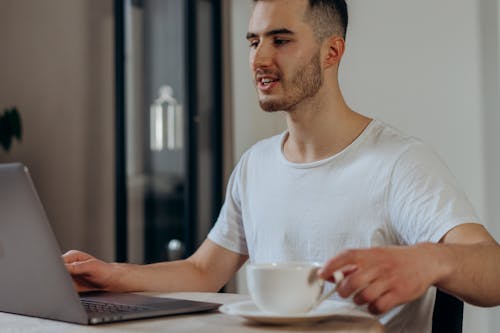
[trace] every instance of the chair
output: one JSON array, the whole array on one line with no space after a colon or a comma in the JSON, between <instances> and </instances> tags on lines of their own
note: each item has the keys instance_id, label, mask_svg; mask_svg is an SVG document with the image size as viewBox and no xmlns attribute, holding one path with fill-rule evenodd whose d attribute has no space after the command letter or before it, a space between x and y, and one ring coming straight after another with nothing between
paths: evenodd
<instances>
[{"instance_id":1,"label":"chair","mask_svg":"<svg viewBox=\"0 0 500 333\"><path fill-rule=\"evenodd\" d=\"M460 300L448 294L437 289L432 321L432 333L462 333L464 303Z\"/></svg>"}]
</instances>

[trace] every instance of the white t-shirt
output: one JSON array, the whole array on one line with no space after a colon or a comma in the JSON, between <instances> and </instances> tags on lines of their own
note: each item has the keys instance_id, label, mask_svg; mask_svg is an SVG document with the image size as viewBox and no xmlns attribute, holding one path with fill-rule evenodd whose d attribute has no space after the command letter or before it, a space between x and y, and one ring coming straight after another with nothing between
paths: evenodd
<instances>
[{"instance_id":1,"label":"white t-shirt","mask_svg":"<svg viewBox=\"0 0 500 333\"><path fill-rule=\"evenodd\" d=\"M391 245L409 245L421 242L437 242L452 228L462 223L478 221L475 211L449 170L430 148L414 138L406 136L393 128L374 119L356 140L341 152L326 159L310 163L294 163L287 161L282 151L283 142L288 132L259 142L244 154L232 174L228 185L225 202L216 223L208 235L209 239L223 247L235 252L248 255L251 262L309 261L324 262L344 250L352 248L362 248ZM380 318L390 332L430 332L435 291L432 287L423 297L409 304L398 307Z\"/></svg>"}]
</instances>

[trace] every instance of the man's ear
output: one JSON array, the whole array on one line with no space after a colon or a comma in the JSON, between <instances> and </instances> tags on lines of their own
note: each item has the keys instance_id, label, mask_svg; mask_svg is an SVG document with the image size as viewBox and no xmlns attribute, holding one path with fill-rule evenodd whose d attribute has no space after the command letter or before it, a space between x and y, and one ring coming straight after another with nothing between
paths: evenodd
<instances>
[{"instance_id":1,"label":"man's ear","mask_svg":"<svg viewBox=\"0 0 500 333\"><path fill-rule=\"evenodd\" d=\"M325 41L326 54L324 58L324 65L326 69L333 66L338 67L339 64L342 58L343 54L345 50L345 42L343 38L338 36L332 36Z\"/></svg>"}]
</instances>

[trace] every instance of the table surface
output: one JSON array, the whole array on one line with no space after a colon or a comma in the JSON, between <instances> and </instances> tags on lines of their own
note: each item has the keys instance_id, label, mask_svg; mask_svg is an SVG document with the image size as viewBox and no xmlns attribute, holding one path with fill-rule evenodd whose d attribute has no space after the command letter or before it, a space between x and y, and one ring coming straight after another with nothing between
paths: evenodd
<instances>
[{"instance_id":1,"label":"table surface","mask_svg":"<svg viewBox=\"0 0 500 333\"><path fill-rule=\"evenodd\" d=\"M0 312L0 332L15 332L60 333L117 332L174 332L178 333L187 332L219 333L274 332L357 332L361 333L372 332L385 332L384 328L375 318L355 316L334 316L329 320L313 324L277 325L264 325L251 322L239 317L227 315L214 310L213 312L170 316L158 318L146 319L92 326L79 325L43 319L10 314ZM247 295L220 293L175 293L153 294L149 293L149 295L213 302L227 304L250 299Z\"/></svg>"}]
</instances>

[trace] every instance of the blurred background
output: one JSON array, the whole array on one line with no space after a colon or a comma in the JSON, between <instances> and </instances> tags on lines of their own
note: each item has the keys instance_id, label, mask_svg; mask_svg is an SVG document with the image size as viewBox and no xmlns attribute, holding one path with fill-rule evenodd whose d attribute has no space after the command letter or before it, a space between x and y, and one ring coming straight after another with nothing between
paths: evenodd
<instances>
[{"instance_id":1,"label":"blurred background","mask_svg":"<svg viewBox=\"0 0 500 333\"><path fill-rule=\"evenodd\" d=\"M62 250L76 248L88 251L106 260L145 262L172 259L189 255L203 239L215 219L223 199L225 184L231 170L245 150L260 139L283 131L285 127L283 114L268 115L259 110L248 67L247 21L251 11L251 0L43 0L0 0L0 112L15 105L21 114L23 129L22 141L14 141L9 151L0 148L0 162L21 161L28 166ZM500 152L496 144L500 139L500 75L499 0L382 0L374 1L348 0L350 15L346 52L341 67L341 84L348 103L357 111L382 120L426 141L439 153L459 180L490 232L500 240ZM463 332L495 332L500 325L500 309L481 309L466 305ZM228 286L228 290L246 290L241 277Z\"/></svg>"}]
</instances>

